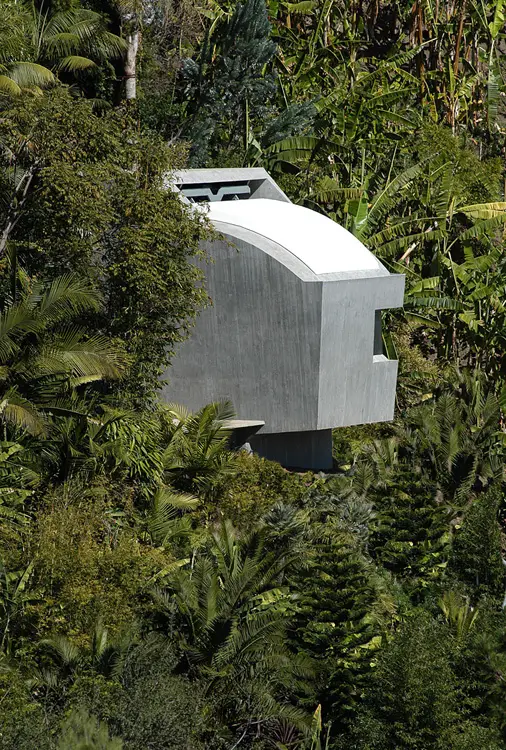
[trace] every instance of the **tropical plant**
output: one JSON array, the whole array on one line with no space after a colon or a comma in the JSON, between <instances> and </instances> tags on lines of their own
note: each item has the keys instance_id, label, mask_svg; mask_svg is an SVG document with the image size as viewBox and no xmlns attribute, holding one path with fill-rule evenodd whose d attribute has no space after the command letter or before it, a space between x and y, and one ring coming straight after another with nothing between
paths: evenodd
<instances>
[{"instance_id":1,"label":"tropical plant","mask_svg":"<svg viewBox=\"0 0 506 750\"><path fill-rule=\"evenodd\" d=\"M102 336L87 337L86 331L73 323L80 314L99 309L99 297L86 282L76 276L68 275L56 279L50 284L37 283L5 300L0 316L0 353L2 389L0 408L0 417L3 422L19 429L25 429L34 434L44 434L44 414L58 407L58 399L87 384L102 379L119 377L124 369L126 361L121 349Z\"/></svg>"},{"instance_id":2,"label":"tropical plant","mask_svg":"<svg viewBox=\"0 0 506 750\"><path fill-rule=\"evenodd\" d=\"M194 317L207 298L200 281L203 273L190 257L203 255L200 243L209 230L204 215L196 214L166 187L167 172L182 165L183 153L152 134L139 133L132 111L114 110L98 113L87 99L73 97L61 86L41 97L23 97L8 103L0 120L0 197L7 209L0 220L0 250L16 253L17 263L29 277L51 280L63 274L76 274L91 287L100 289L104 304L99 313L87 316L86 324L91 338L105 336L122 340L132 357L128 371L114 389L130 393L126 398L129 408L144 405L148 399L153 401L176 344L188 335Z\"/></svg>"},{"instance_id":3,"label":"tropical plant","mask_svg":"<svg viewBox=\"0 0 506 750\"><path fill-rule=\"evenodd\" d=\"M501 414L498 398L488 389L482 373L464 371L456 373L455 383L447 386L444 392L415 408L407 418L405 427L399 431L406 437L406 455L414 468L431 474L444 499L454 503L458 507L465 504L472 492L480 491L493 479L502 477L503 440L499 429Z\"/></svg>"},{"instance_id":4,"label":"tropical plant","mask_svg":"<svg viewBox=\"0 0 506 750\"><path fill-rule=\"evenodd\" d=\"M440 605L441 609L449 625L455 630L455 634L458 640L466 638L475 625L479 612L476 608L474 608L467 602L458 597L454 591L444 592Z\"/></svg>"},{"instance_id":5,"label":"tropical plant","mask_svg":"<svg viewBox=\"0 0 506 750\"><path fill-rule=\"evenodd\" d=\"M186 750L442 750L499 750L504 746L506 681L504 528L505 386L504 133L504 2L337 2L333 0L222 0L193 5L186 0L3 1L0 5L0 568L0 745L3 750L82 748ZM288 472L276 463L229 451L232 410L228 404L210 404L192 414L182 406L158 403L159 391L170 398L170 359L205 300L202 241L210 236L206 220L166 187L170 171L185 168L188 151L195 164L267 166L290 198L340 222L391 269L406 274L405 309L383 314L383 348L399 365L398 409L393 423L340 429L334 435L337 471L331 476Z\"/></svg>"},{"instance_id":6,"label":"tropical plant","mask_svg":"<svg viewBox=\"0 0 506 750\"><path fill-rule=\"evenodd\" d=\"M498 483L470 503L455 533L450 561L450 569L463 582L467 585L474 601L480 596L488 593L503 603L506 578L501 546L501 528L499 522L499 510L503 503L503 490Z\"/></svg>"},{"instance_id":7,"label":"tropical plant","mask_svg":"<svg viewBox=\"0 0 506 750\"><path fill-rule=\"evenodd\" d=\"M395 639L390 642L380 656L376 670L367 687L363 709L355 728L358 746L362 748L375 745L379 748L413 748L417 750L444 745L457 748L471 746L465 741L481 735L485 747L498 750L497 735L484 724L479 716L474 720L467 717L466 706L462 704L459 694L457 676L455 670L455 643L447 626L431 618L423 612L417 611L416 616L406 622Z\"/></svg>"},{"instance_id":8,"label":"tropical plant","mask_svg":"<svg viewBox=\"0 0 506 750\"><path fill-rule=\"evenodd\" d=\"M363 686L367 682L374 654L381 640L374 624L368 618L376 595L366 560L339 534L339 526L329 522L321 527L316 522L311 529L310 545L306 552L306 561L293 579L293 585L298 594L296 610L290 629L290 639L292 647L313 661L315 676L301 698L303 705L313 705L318 699L324 720L325 732L331 741L353 723Z\"/></svg>"},{"instance_id":9,"label":"tropical plant","mask_svg":"<svg viewBox=\"0 0 506 750\"><path fill-rule=\"evenodd\" d=\"M16 537L29 525L30 517L26 511L25 504L28 498L32 496L40 480L40 476L36 469L36 461L32 452L22 444L10 441L0 441L0 518L2 522L0 529L0 535L5 543L10 537Z\"/></svg>"},{"instance_id":10,"label":"tropical plant","mask_svg":"<svg viewBox=\"0 0 506 750\"><path fill-rule=\"evenodd\" d=\"M164 418L167 434L167 447L164 452L163 463L166 477L178 489L188 492L198 492L207 499L213 499L225 478L234 474L236 461L236 455L229 450L230 431L226 425L234 416L232 405L228 402L218 402L207 405L197 412L192 413L184 406L170 403L165 407Z\"/></svg>"},{"instance_id":11,"label":"tropical plant","mask_svg":"<svg viewBox=\"0 0 506 750\"><path fill-rule=\"evenodd\" d=\"M58 750L122 750L123 746L123 742L118 738L110 738L109 732L106 724L100 722L90 715L83 709L79 709L72 712L64 724L59 739L58 746Z\"/></svg>"},{"instance_id":12,"label":"tropical plant","mask_svg":"<svg viewBox=\"0 0 506 750\"><path fill-rule=\"evenodd\" d=\"M156 601L170 612L173 602L181 614L184 624L183 636L189 660L200 666L213 682L222 675L241 677L245 663L276 661L276 649L280 647L284 624L290 605L289 591L283 584L283 572L291 561L265 553L265 533L255 533L247 542L240 542L230 523L225 523L219 532L213 533L213 543L210 552L199 555L190 567L186 566L177 571L165 592L159 591L156 595Z\"/></svg>"},{"instance_id":13,"label":"tropical plant","mask_svg":"<svg viewBox=\"0 0 506 750\"><path fill-rule=\"evenodd\" d=\"M57 689L60 694L66 683L72 682L78 673L91 670L109 679L118 677L129 652L137 643L137 635L133 629L111 638L107 627L98 619L91 635L89 647L85 648L77 646L67 636L60 634L55 634L40 641L40 646L46 665L39 673L37 681L48 689Z\"/></svg>"},{"instance_id":14,"label":"tropical plant","mask_svg":"<svg viewBox=\"0 0 506 750\"><path fill-rule=\"evenodd\" d=\"M173 492L169 487L162 485L154 492L153 503L147 521L147 529L154 544L167 545L172 539L189 534L191 527L191 522L187 512L196 508L199 503L198 498L191 495Z\"/></svg>"},{"instance_id":15,"label":"tropical plant","mask_svg":"<svg viewBox=\"0 0 506 750\"><path fill-rule=\"evenodd\" d=\"M453 506L454 511L463 508L473 493L480 492L491 482L503 476L503 441L500 429L501 411L499 400L480 371L452 370L453 382L447 380L442 387L427 396L423 401L405 412L403 421L395 425L392 436L384 439L370 440L363 445L360 452L379 481L377 487L386 486L400 473L411 472L415 483L425 482L427 489L431 486L438 500ZM408 479L404 476L401 483ZM361 474L356 478L361 481Z\"/></svg>"},{"instance_id":16,"label":"tropical plant","mask_svg":"<svg viewBox=\"0 0 506 750\"><path fill-rule=\"evenodd\" d=\"M290 590L284 582L285 571L292 561L287 555L279 556L266 549L265 531L260 530L241 542L230 524L226 522L214 535L209 552L196 555L191 565L182 566L168 581L166 588L155 592L155 602L170 624L176 612L180 624L176 633L189 664L206 679L206 693L214 696L216 708L229 716L239 736L255 731L264 723L267 731L273 718L285 718L300 729L304 729L306 717L303 713L277 700L282 685L288 685L299 672L304 674L304 666L291 660L285 646L285 627L292 608ZM257 716L243 715L242 705L248 705Z\"/></svg>"},{"instance_id":17,"label":"tropical plant","mask_svg":"<svg viewBox=\"0 0 506 750\"><path fill-rule=\"evenodd\" d=\"M88 9L77 7L55 13L51 12L51 4L46 6L42 3L39 7L34 3L7 0L0 10L0 25L2 29L0 40L0 91L5 94L18 95L25 89L37 91L57 82L58 77L65 78L69 76L79 79L80 74L122 54L126 46L124 40L108 31L106 21L103 15Z\"/></svg>"},{"instance_id":18,"label":"tropical plant","mask_svg":"<svg viewBox=\"0 0 506 750\"><path fill-rule=\"evenodd\" d=\"M10 635L10 630L12 623L22 612L26 604L34 599L35 595L29 588L30 581L33 573L33 562L29 563L24 569L14 571L7 569L0 559L0 607L2 636L0 642L0 653L6 649L9 643Z\"/></svg>"}]
</instances>

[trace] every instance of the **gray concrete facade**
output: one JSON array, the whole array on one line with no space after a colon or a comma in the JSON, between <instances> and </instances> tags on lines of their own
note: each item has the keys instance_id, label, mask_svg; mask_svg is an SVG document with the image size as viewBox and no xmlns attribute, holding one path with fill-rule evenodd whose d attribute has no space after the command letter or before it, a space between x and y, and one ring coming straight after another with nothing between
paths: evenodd
<instances>
[{"instance_id":1,"label":"gray concrete facade","mask_svg":"<svg viewBox=\"0 0 506 750\"><path fill-rule=\"evenodd\" d=\"M388 360L380 351L379 311L403 305L404 276L390 274L379 262L371 269L317 274L286 246L246 227L218 220L214 223L224 238L207 244L205 249L214 261L205 265L206 285L213 304L201 313L191 336L180 348L164 377L170 382L162 391L167 401L178 401L195 410L212 401L230 399L234 405L238 419L265 421L265 425L250 443L259 453L289 466L329 469L331 465L331 428L393 419L398 362ZM175 176L178 189L191 187L214 196L227 184L250 188L247 200L258 198L290 202L263 170L194 170Z\"/></svg>"}]
</instances>

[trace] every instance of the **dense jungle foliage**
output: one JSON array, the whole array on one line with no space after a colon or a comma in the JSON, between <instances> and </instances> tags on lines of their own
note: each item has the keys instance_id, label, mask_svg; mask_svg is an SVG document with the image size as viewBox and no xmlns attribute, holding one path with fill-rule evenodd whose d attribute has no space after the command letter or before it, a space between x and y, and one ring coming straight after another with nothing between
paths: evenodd
<instances>
[{"instance_id":1,"label":"dense jungle foliage","mask_svg":"<svg viewBox=\"0 0 506 750\"><path fill-rule=\"evenodd\" d=\"M0 749L9 750L482 750L506 749L506 566L505 555L506 265L505 254L506 28L504 0L241 0L0 0ZM335 430L335 471L327 475L288 472L276 464L228 448L229 404L210 404L196 414L158 401L159 380L208 298L193 259L212 229L165 188L170 171L185 166L265 166L293 200L339 221L371 248L391 271L406 273L405 308L384 315L384 351L401 361L394 423Z\"/></svg>"}]
</instances>

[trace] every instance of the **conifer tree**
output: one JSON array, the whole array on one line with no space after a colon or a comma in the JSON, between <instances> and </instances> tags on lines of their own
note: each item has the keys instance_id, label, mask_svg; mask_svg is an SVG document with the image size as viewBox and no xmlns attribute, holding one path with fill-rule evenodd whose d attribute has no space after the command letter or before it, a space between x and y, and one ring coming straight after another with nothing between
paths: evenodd
<instances>
[{"instance_id":1,"label":"conifer tree","mask_svg":"<svg viewBox=\"0 0 506 750\"><path fill-rule=\"evenodd\" d=\"M309 566L299 574L295 582L300 598L292 632L292 642L296 648L314 661L316 675L312 686L314 691L303 700L309 706L321 704L323 720L327 727L331 723L332 736L344 733L353 719L364 681L370 669L371 653L369 647L374 636L374 628L365 620L374 600L374 590L371 584L365 559L358 554L351 543L333 529L333 533L313 545Z\"/></svg>"},{"instance_id":2,"label":"conifer tree","mask_svg":"<svg viewBox=\"0 0 506 750\"><path fill-rule=\"evenodd\" d=\"M498 513L503 494L501 486L495 486L476 498L464 519L461 529L456 532L453 544L450 562L450 570L473 589L478 595L488 593L498 597L504 595L505 577L505 567L502 560L501 551L501 534L498 519Z\"/></svg>"},{"instance_id":3,"label":"conifer tree","mask_svg":"<svg viewBox=\"0 0 506 750\"><path fill-rule=\"evenodd\" d=\"M270 38L271 30L265 0L247 0L244 4L238 4L233 15L228 22L218 25L216 33L204 44L199 61L188 60L184 63L183 74L186 84L185 97L191 101L187 112L193 119L187 136L192 142L192 160L194 164L202 164L222 144L243 139L248 119L253 117L264 118L269 112L268 102L275 94L275 84L273 76L263 70L274 57L276 46Z\"/></svg>"},{"instance_id":4,"label":"conifer tree","mask_svg":"<svg viewBox=\"0 0 506 750\"><path fill-rule=\"evenodd\" d=\"M462 695L463 691L454 668L457 651L455 641L449 629L421 609L413 611L413 616L409 618L379 656L377 668L371 676L366 688L363 707L353 728L356 741L351 743L351 747L361 750L436 750L446 748L453 750L470 750L475 747L496 750L503 746L498 741L496 729L480 716L473 717Z\"/></svg>"},{"instance_id":5,"label":"conifer tree","mask_svg":"<svg viewBox=\"0 0 506 750\"><path fill-rule=\"evenodd\" d=\"M185 117L190 126L183 126L184 136L191 141L190 157L193 166L201 166L218 158L232 164L244 165L251 142L255 143L257 152L279 140L300 132L305 128L315 113L312 102L292 103L280 111L276 104L277 83L271 67L276 51L276 45L271 38L272 31L265 0L245 0L244 4L239 3L229 20L218 24L215 31L203 46L198 60L188 59L183 65L182 73L184 84Z\"/></svg>"},{"instance_id":6,"label":"conifer tree","mask_svg":"<svg viewBox=\"0 0 506 750\"><path fill-rule=\"evenodd\" d=\"M383 484L376 486L369 494L378 515L379 522L371 540L370 548L372 556L388 570L397 576L410 577L414 588L437 578L443 573L446 564L449 533L449 523L444 506L436 500L436 488L409 472L400 471Z\"/></svg>"}]
</instances>

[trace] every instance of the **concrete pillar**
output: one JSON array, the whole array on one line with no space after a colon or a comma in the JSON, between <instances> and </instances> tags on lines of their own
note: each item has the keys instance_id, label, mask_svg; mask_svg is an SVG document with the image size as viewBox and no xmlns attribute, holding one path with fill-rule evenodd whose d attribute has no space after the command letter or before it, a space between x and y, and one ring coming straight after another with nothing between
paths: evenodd
<instances>
[{"instance_id":1,"label":"concrete pillar","mask_svg":"<svg viewBox=\"0 0 506 750\"><path fill-rule=\"evenodd\" d=\"M286 467L295 469L328 470L333 468L332 447L332 429L269 434L258 434L251 437L249 441L254 452L267 459L279 462Z\"/></svg>"}]
</instances>

